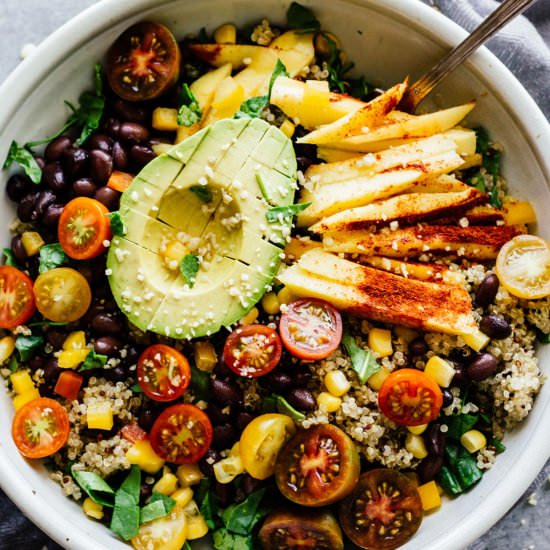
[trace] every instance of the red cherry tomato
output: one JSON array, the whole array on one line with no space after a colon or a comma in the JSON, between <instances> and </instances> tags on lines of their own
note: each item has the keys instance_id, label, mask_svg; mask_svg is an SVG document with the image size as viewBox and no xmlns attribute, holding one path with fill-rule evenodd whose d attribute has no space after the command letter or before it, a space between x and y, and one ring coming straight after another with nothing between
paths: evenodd
<instances>
[{"instance_id":1,"label":"red cherry tomato","mask_svg":"<svg viewBox=\"0 0 550 550\"><path fill-rule=\"evenodd\" d=\"M28 321L32 316L35 310L35 303L33 291L33 282L28 276L16 268L9 266L0 266L0 329L12 329Z\"/></svg>"},{"instance_id":2,"label":"red cherry tomato","mask_svg":"<svg viewBox=\"0 0 550 550\"><path fill-rule=\"evenodd\" d=\"M331 305L321 300L308 298L295 301L290 304L281 316L279 327L280 334L284 345L290 353L304 360L319 360L325 358L338 348L342 337L342 321L340 313Z\"/></svg>"}]
</instances>

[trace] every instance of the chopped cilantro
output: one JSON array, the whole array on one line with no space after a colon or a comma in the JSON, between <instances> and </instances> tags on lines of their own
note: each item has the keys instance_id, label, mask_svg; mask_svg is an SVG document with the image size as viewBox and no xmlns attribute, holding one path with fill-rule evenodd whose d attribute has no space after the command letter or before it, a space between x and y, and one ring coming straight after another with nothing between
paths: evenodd
<instances>
[{"instance_id":1,"label":"chopped cilantro","mask_svg":"<svg viewBox=\"0 0 550 550\"><path fill-rule=\"evenodd\" d=\"M80 372L91 370L104 367L107 362L108 358L106 355L98 354L93 350L90 350L84 361L78 370Z\"/></svg>"},{"instance_id":2,"label":"chopped cilantro","mask_svg":"<svg viewBox=\"0 0 550 550\"><path fill-rule=\"evenodd\" d=\"M124 223L120 214L120 212L116 211L109 214L108 213L108 217L110 221L110 225L111 233L116 236L124 236L126 233L126 229Z\"/></svg>"},{"instance_id":3,"label":"chopped cilantro","mask_svg":"<svg viewBox=\"0 0 550 550\"><path fill-rule=\"evenodd\" d=\"M201 201L205 203L209 203L213 200L213 196L211 190L207 186L199 185L193 185L189 187L189 190L195 194Z\"/></svg>"},{"instance_id":4,"label":"chopped cilantro","mask_svg":"<svg viewBox=\"0 0 550 550\"><path fill-rule=\"evenodd\" d=\"M20 165L26 174L35 184L39 184L41 180L42 171L30 150L26 146L19 146L15 140L11 142L8 153L3 165L4 170L10 168L14 162Z\"/></svg>"},{"instance_id":5,"label":"chopped cilantro","mask_svg":"<svg viewBox=\"0 0 550 550\"><path fill-rule=\"evenodd\" d=\"M372 375L379 371L381 367L376 360L372 352L368 349L364 349L359 346L353 336L347 331L345 331L342 338L342 343L350 358L353 370L357 373L360 382L364 384Z\"/></svg>"},{"instance_id":6,"label":"chopped cilantro","mask_svg":"<svg viewBox=\"0 0 550 550\"><path fill-rule=\"evenodd\" d=\"M41 247L39 254L39 273L43 273L50 270L58 267L62 265L67 261L67 257L60 244L58 243L52 243Z\"/></svg>"},{"instance_id":7,"label":"chopped cilantro","mask_svg":"<svg viewBox=\"0 0 550 550\"><path fill-rule=\"evenodd\" d=\"M7 248L3 248L2 250L2 254L5 258L4 265L18 268L19 267L17 263L16 259L11 249Z\"/></svg>"},{"instance_id":8,"label":"chopped cilantro","mask_svg":"<svg viewBox=\"0 0 550 550\"><path fill-rule=\"evenodd\" d=\"M285 221L291 219L296 215L304 210L311 205L311 201L306 203L302 203L285 206L274 207L270 208L266 211L266 218L269 223L275 223L279 222L281 218Z\"/></svg>"},{"instance_id":9,"label":"chopped cilantro","mask_svg":"<svg viewBox=\"0 0 550 550\"><path fill-rule=\"evenodd\" d=\"M191 288L194 286L196 278L199 268L199 259L197 255L192 254L188 254L183 257L180 263L180 272L184 279Z\"/></svg>"},{"instance_id":10,"label":"chopped cilantro","mask_svg":"<svg viewBox=\"0 0 550 550\"><path fill-rule=\"evenodd\" d=\"M269 103L269 99L267 95L263 95L261 96L253 97L243 102L240 107L238 111L235 113L234 118L259 118Z\"/></svg>"},{"instance_id":11,"label":"chopped cilantro","mask_svg":"<svg viewBox=\"0 0 550 550\"><path fill-rule=\"evenodd\" d=\"M41 349L44 344L44 337L31 335L29 336L21 335L16 338L15 347L18 351L20 360L23 362L27 361Z\"/></svg>"},{"instance_id":12,"label":"chopped cilantro","mask_svg":"<svg viewBox=\"0 0 550 550\"><path fill-rule=\"evenodd\" d=\"M189 127L198 122L199 122L202 116L202 112L196 98L187 84L184 84L182 90L183 102L178 112L177 123L184 126Z\"/></svg>"}]
</instances>

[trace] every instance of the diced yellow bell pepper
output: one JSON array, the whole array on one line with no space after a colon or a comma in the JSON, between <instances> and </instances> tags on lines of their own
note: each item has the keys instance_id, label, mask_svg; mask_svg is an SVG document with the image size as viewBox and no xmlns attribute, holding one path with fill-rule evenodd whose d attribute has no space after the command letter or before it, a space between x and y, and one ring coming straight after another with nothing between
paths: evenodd
<instances>
[{"instance_id":1,"label":"diced yellow bell pepper","mask_svg":"<svg viewBox=\"0 0 550 550\"><path fill-rule=\"evenodd\" d=\"M452 380L456 372L452 364L439 356L433 356L427 361L424 372L434 380L440 387L447 388L451 385Z\"/></svg>"},{"instance_id":2,"label":"diced yellow bell pepper","mask_svg":"<svg viewBox=\"0 0 550 550\"><path fill-rule=\"evenodd\" d=\"M195 463L192 464L183 464L178 467L176 473L179 483L182 487L186 487L194 485L200 483L203 476L199 466Z\"/></svg>"},{"instance_id":3,"label":"diced yellow bell pepper","mask_svg":"<svg viewBox=\"0 0 550 550\"><path fill-rule=\"evenodd\" d=\"M16 395L13 399L13 404L15 411L19 410L24 405L35 399L38 399L40 396L38 389L35 388L27 392Z\"/></svg>"},{"instance_id":4,"label":"diced yellow bell pepper","mask_svg":"<svg viewBox=\"0 0 550 550\"><path fill-rule=\"evenodd\" d=\"M391 331L379 328L372 328L368 334L368 347L380 357L385 357L390 356L393 352L391 337Z\"/></svg>"},{"instance_id":5,"label":"diced yellow bell pepper","mask_svg":"<svg viewBox=\"0 0 550 550\"><path fill-rule=\"evenodd\" d=\"M87 425L89 429L111 430L113 426L114 422L112 409L110 401L98 401L88 404L87 409Z\"/></svg>"},{"instance_id":6,"label":"diced yellow bell pepper","mask_svg":"<svg viewBox=\"0 0 550 550\"><path fill-rule=\"evenodd\" d=\"M75 349L71 350L62 350L59 354L57 358L59 367L65 369L73 369L79 366L85 360L88 355L90 350L86 349Z\"/></svg>"},{"instance_id":7,"label":"diced yellow bell pepper","mask_svg":"<svg viewBox=\"0 0 550 550\"><path fill-rule=\"evenodd\" d=\"M169 495L175 492L177 488L178 484L178 479L172 472L166 473L157 481L153 487L153 491L165 495Z\"/></svg>"},{"instance_id":8,"label":"diced yellow bell pepper","mask_svg":"<svg viewBox=\"0 0 550 550\"><path fill-rule=\"evenodd\" d=\"M335 396L328 392L321 392L317 398L317 402L320 410L328 413L332 413L337 411L340 409L342 401L340 397Z\"/></svg>"},{"instance_id":9,"label":"diced yellow bell pepper","mask_svg":"<svg viewBox=\"0 0 550 550\"><path fill-rule=\"evenodd\" d=\"M437 485L434 480L421 485L417 488L422 503L422 507L424 511L431 510L440 506L441 504L441 499L439 491Z\"/></svg>"},{"instance_id":10,"label":"diced yellow bell pepper","mask_svg":"<svg viewBox=\"0 0 550 550\"><path fill-rule=\"evenodd\" d=\"M342 371L338 370L334 370L327 373L324 378L324 384L327 389L333 396L340 397L347 393L351 387L351 383L350 382Z\"/></svg>"},{"instance_id":11,"label":"diced yellow bell pepper","mask_svg":"<svg viewBox=\"0 0 550 550\"><path fill-rule=\"evenodd\" d=\"M8 361L13 353L15 349L15 339L11 336L6 336L0 339L0 365L2 365Z\"/></svg>"},{"instance_id":12,"label":"diced yellow bell pepper","mask_svg":"<svg viewBox=\"0 0 550 550\"><path fill-rule=\"evenodd\" d=\"M152 127L157 130L162 131L176 131L178 127L178 124L177 120L178 116L178 111L174 108L170 108L158 107L154 109L152 116Z\"/></svg>"},{"instance_id":13,"label":"diced yellow bell pepper","mask_svg":"<svg viewBox=\"0 0 550 550\"><path fill-rule=\"evenodd\" d=\"M165 461L157 455L151 446L149 440L140 440L133 444L131 448L127 451L126 456L130 464L138 465L142 470L150 474L156 474L164 465Z\"/></svg>"},{"instance_id":14,"label":"diced yellow bell pepper","mask_svg":"<svg viewBox=\"0 0 550 550\"><path fill-rule=\"evenodd\" d=\"M17 394L23 394L31 391L35 389L35 385L28 371L24 370L20 370L10 375L10 380L12 384L13 391Z\"/></svg>"},{"instance_id":15,"label":"diced yellow bell pepper","mask_svg":"<svg viewBox=\"0 0 550 550\"><path fill-rule=\"evenodd\" d=\"M461 435L460 442L468 452L471 453L477 452L487 445L487 441L485 435L481 432L475 429L471 429Z\"/></svg>"},{"instance_id":16,"label":"diced yellow bell pepper","mask_svg":"<svg viewBox=\"0 0 550 550\"><path fill-rule=\"evenodd\" d=\"M42 237L38 232L30 231L25 231L21 236L21 243L25 251L28 256L32 256L38 254L40 250L45 243Z\"/></svg>"},{"instance_id":17,"label":"diced yellow bell pepper","mask_svg":"<svg viewBox=\"0 0 550 550\"><path fill-rule=\"evenodd\" d=\"M86 337L84 331L74 331L69 334L65 340L62 347L63 350L83 350L86 346Z\"/></svg>"},{"instance_id":18,"label":"diced yellow bell pepper","mask_svg":"<svg viewBox=\"0 0 550 550\"><path fill-rule=\"evenodd\" d=\"M103 507L101 504L94 502L91 498L87 497L84 501L82 505L83 510L88 516L98 520L102 519L104 515L103 511Z\"/></svg>"},{"instance_id":19,"label":"diced yellow bell pepper","mask_svg":"<svg viewBox=\"0 0 550 550\"><path fill-rule=\"evenodd\" d=\"M367 383L371 389L376 390L374 391L379 391L382 385L386 378L390 375L390 371L384 367L381 367L380 370L375 373L368 378Z\"/></svg>"},{"instance_id":20,"label":"diced yellow bell pepper","mask_svg":"<svg viewBox=\"0 0 550 550\"><path fill-rule=\"evenodd\" d=\"M419 435L410 433L406 435L405 447L415 458L420 459L425 458L428 454L423 438Z\"/></svg>"},{"instance_id":21,"label":"diced yellow bell pepper","mask_svg":"<svg viewBox=\"0 0 550 550\"><path fill-rule=\"evenodd\" d=\"M280 304L277 295L273 292L267 292L263 297L261 301L261 305L264 311L269 315L277 315L280 311Z\"/></svg>"},{"instance_id":22,"label":"diced yellow bell pepper","mask_svg":"<svg viewBox=\"0 0 550 550\"><path fill-rule=\"evenodd\" d=\"M176 505L182 507L182 508L186 506L190 503L193 498L193 490L189 487L182 487L173 492L170 496L176 503Z\"/></svg>"}]
</instances>

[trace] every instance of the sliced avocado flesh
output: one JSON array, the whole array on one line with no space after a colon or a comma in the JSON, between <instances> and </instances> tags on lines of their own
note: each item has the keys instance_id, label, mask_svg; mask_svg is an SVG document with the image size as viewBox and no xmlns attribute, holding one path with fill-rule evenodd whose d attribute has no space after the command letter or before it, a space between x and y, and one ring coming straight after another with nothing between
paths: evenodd
<instances>
[{"instance_id":1,"label":"sliced avocado flesh","mask_svg":"<svg viewBox=\"0 0 550 550\"><path fill-rule=\"evenodd\" d=\"M269 223L265 215L269 208L293 203L295 180L290 176L296 163L292 144L282 132L259 119L227 119L216 123L184 141L146 166L122 197L120 213L127 231L125 237L114 237L108 256L108 276L116 301L132 323L142 330L148 330L173 338L193 338L210 334L237 321L261 299L278 269L285 240L291 229L290 222ZM166 251L175 242L177 248L199 257L199 270L192 285L179 273L178 262L166 256Z\"/></svg>"}]
</instances>

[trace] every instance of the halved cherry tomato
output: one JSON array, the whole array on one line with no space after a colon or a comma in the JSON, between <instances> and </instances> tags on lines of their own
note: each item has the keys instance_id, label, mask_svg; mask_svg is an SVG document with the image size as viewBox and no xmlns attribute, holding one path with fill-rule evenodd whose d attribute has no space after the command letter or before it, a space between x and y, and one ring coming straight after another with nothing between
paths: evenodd
<instances>
[{"instance_id":1,"label":"halved cherry tomato","mask_svg":"<svg viewBox=\"0 0 550 550\"><path fill-rule=\"evenodd\" d=\"M188 520L183 506L176 505L168 515L156 519L142 524L139 529L138 533L131 541L132 547L137 550L180 550L183 546L186 540Z\"/></svg>"},{"instance_id":2,"label":"halved cherry tomato","mask_svg":"<svg viewBox=\"0 0 550 550\"><path fill-rule=\"evenodd\" d=\"M321 300L306 298L291 303L281 316L279 327L281 338L285 346L290 353L304 360L319 360L325 358L338 348L342 337L342 321L340 313L331 305Z\"/></svg>"},{"instance_id":3,"label":"halved cherry tomato","mask_svg":"<svg viewBox=\"0 0 550 550\"><path fill-rule=\"evenodd\" d=\"M71 370L65 370L60 374L53 392L71 401L76 400L83 382L83 376Z\"/></svg>"},{"instance_id":4,"label":"halved cherry tomato","mask_svg":"<svg viewBox=\"0 0 550 550\"><path fill-rule=\"evenodd\" d=\"M343 498L351 492L356 485L360 472L360 464L359 455L354 443L339 427L328 425L317 425L309 429L300 431L283 449L279 455L275 470L276 483L283 496L300 505L314 507L329 505Z\"/></svg>"},{"instance_id":5,"label":"halved cherry tomato","mask_svg":"<svg viewBox=\"0 0 550 550\"><path fill-rule=\"evenodd\" d=\"M550 295L550 243L535 235L518 235L509 241L501 248L496 261L496 272L501 284L513 295L525 299L539 299Z\"/></svg>"},{"instance_id":6,"label":"halved cherry tomato","mask_svg":"<svg viewBox=\"0 0 550 550\"><path fill-rule=\"evenodd\" d=\"M429 423L437 417L441 408L443 399L441 389L433 379L422 371L407 368L403 368L393 372L385 379L379 391L378 402L381 410L389 419L399 424L407 426L415 426Z\"/></svg>"},{"instance_id":7,"label":"halved cherry tomato","mask_svg":"<svg viewBox=\"0 0 550 550\"><path fill-rule=\"evenodd\" d=\"M151 430L150 441L154 451L166 461L177 464L193 463L202 458L209 448L212 440L213 430L211 423L207 415L199 408L190 404L178 404L169 407L162 412L156 420Z\"/></svg>"},{"instance_id":8,"label":"halved cherry tomato","mask_svg":"<svg viewBox=\"0 0 550 550\"><path fill-rule=\"evenodd\" d=\"M226 339L223 352L224 361L231 370L241 376L251 378L265 375L276 367L280 360L282 352L282 343L276 331L268 326L256 324L252 324L237 328Z\"/></svg>"},{"instance_id":9,"label":"halved cherry tomato","mask_svg":"<svg viewBox=\"0 0 550 550\"><path fill-rule=\"evenodd\" d=\"M137 366L137 380L144 393L153 400L165 402L177 399L185 392L191 380L191 373L188 361L178 350L163 344L155 344L145 349L139 358Z\"/></svg>"},{"instance_id":10,"label":"halved cherry tomato","mask_svg":"<svg viewBox=\"0 0 550 550\"><path fill-rule=\"evenodd\" d=\"M16 268L9 266L0 266L0 329L12 329L28 321L32 316L35 310L35 303L33 291L33 282L28 276Z\"/></svg>"},{"instance_id":11,"label":"halved cherry tomato","mask_svg":"<svg viewBox=\"0 0 550 550\"><path fill-rule=\"evenodd\" d=\"M34 293L37 309L46 319L56 322L72 322L81 318L87 311L91 303L91 289L85 277L74 269L62 267L49 270L39 275L34 284Z\"/></svg>"},{"instance_id":12,"label":"halved cherry tomato","mask_svg":"<svg viewBox=\"0 0 550 550\"><path fill-rule=\"evenodd\" d=\"M264 550L278 550L282 549L291 550L343 550L344 546L342 533L337 521L333 514L327 511L310 510L297 508L295 509L274 511L267 517L259 532L259 538Z\"/></svg>"},{"instance_id":13,"label":"halved cherry tomato","mask_svg":"<svg viewBox=\"0 0 550 550\"><path fill-rule=\"evenodd\" d=\"M105 242L111 239L110 223L107 215L109 211L102 203L94 199L86 197L79 197L72 200L64 206L58 223L58 240L65 253L70 257L77 260L90 259L98 256L106 250Z\"/></svg>"},{"instance_id":14,"label":"halved cherry tomato","mask_svg":"<svg viewBox=\"0 0 550 550\"><path fill-rule=\"evenodd\" d=\"M137 422L133 422L125 425L121 428L121 434L128 442L134 443L145 440L148 436L146 432L141 428Z\"/></svg>"},{"instance_id":15,"label":"halved cherry tomato","mask_svg":"<svg viewBox=\"0 0 550 550\"><path fill-rule=\"evenodd\" d=\"M69 435L69 421L67 411L56 401L49 398L37 398L25 404L16 412L12 426L12 437L20 453L27 458L41 458L52 455L65 445Z\"/></svg>"},{"instance_id":16,"label":"halved cherry tomato","mask_svg":"<svg viewBox=\"0 0 550 550\"><path fill-rule=\"evenodd\" d=\"M110 86L117 95L129 101L139 101L152 99L158 97L178 80L180 67L181 55L177 41L169 29L160 24L151 22L140 22L130 27L118 37L108 51L106 61L106 73Z\"/></svg>"},{"instance_id":17,"label":"halved cherry tomato","mask_svg":"<svg viewBox=\"0 0 550 550\"><path fill-rule=\"evenodd\" d=\"M293 420L287 415L272 413L261 415L253 419L245 428L241 436L239 444L239 450L243 467L253 478L263 480L273 475L277 458L281 449L297 431Z\"/></svg>"},{"instance_id":18,"label":"halved cherry tomato","mask_svg":"<svg viewBox=\"0 0 550 550\"><path fill-rule=\"evenodd\" d=\"M353 491L340 505L339 515L342 528L351 541L361 548L369 550L392 550L406 543L417 530L423 518L422 503L414 482L406 476L394 470L387 468L379 468L364 473Z\"/></svg>"}]
</instances>

